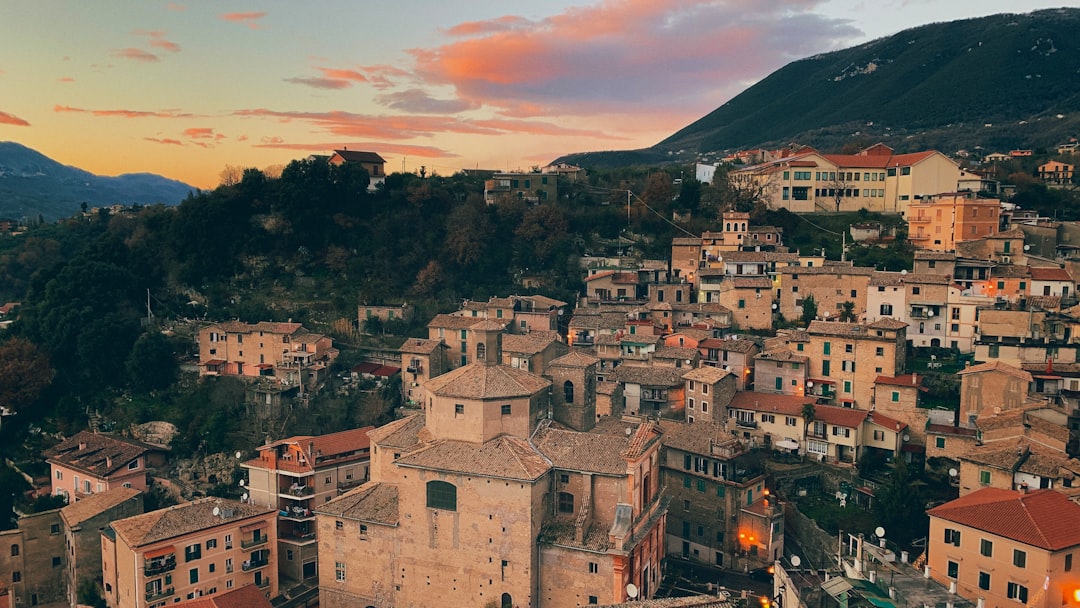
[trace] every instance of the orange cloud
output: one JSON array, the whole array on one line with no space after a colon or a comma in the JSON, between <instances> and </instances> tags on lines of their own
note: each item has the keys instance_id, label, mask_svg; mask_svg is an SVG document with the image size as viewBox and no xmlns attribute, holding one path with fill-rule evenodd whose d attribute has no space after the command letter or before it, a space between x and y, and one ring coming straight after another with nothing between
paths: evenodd
<instances>
[{"instance_id":1,"label":"orange cloud","mask_svg":"<svg viewBox=\"0 0 1080 608\"><path fill-rule=\"evenodd\" d=\"M220 15L223 20L247 25L251 29L258 29L262 26L257 22L268 14L263 10L258 12L233 12Z\"/></svg>"},{"instance_id":2,"label":"orange cloud","mask_svg":"<svg viewBox=\"0 0 1080 608\"><path fill-rule=\"evenodd\" d=\"M74 83L76 79L69 77L62 77L57 79L57 82L62 83Z\"/></svg>"},{"instance_id":3,"label":"orange cloud","mask_svg":"<svg viewBox=\"0 0 1080 608\"><path fill-rule=\"evenodd\" d=\"M412 157L439 158L454 158L460 155L436 147L412 145L408 144L396 144L381 142L355 142L286 143L275 141L269 143L257 144L252 147L324 153L344 146L355 149L376 149L385 154L400 154ZM282 138L274 137L265 139L279 140Z\"/></svg>"},{"instance_id":4,"label":"orange cloud","mask_svg":"<svg viewBox=\"0 0 1080 608\"><path fill-rule=\"evenodd\" d=\"M194 139L212 139L215 137L213 128L189 128L182 131L184 136Z\"/></svg>"},{"instance_id":5,"label":"orange cloud","mask_svg":"<svg viewBox=\"0 0 1080 608\"><path fill-rule=\"evenodd\" d=\"M163 138L145 137L144 140L149 141L154 143L183 146L183 144L181 141L174 139L167 138Z\"/></svg>"},{"instance_id":6,"label":"orange cloud","mask_svg":"<svg viewBox=\"0 0 1080 608\"><path fill-rule=\"evenodd\" d=\"M30 123L23 119L11 114L0 111L0 124L3 124L17 126L30 126Z\"/></svg>"},{"instance_id":7,"label":"orange cloud","mask_svg":"<svg viewBox=\"0 0 1080 608\"><path fill-rule=\"evenodd\" d=\"M154 54L144 50L131 47L120 49L114 50L112 54L121 58L147 62L156 62L160 60L158 56Z\"/></svg>"},{"instance_id":8,"label":"orange cloud","mask_svg":"<svg viewBox=\"0 0 1080 608\"><path fill-rule=\"evenodd\" d=\"M355 70L319 67L318 69L323 72L324 76L331 79L351 81L362 82L367 82L368 78L363 74Z\"/></svg>"},{"instance_id":9,"label":"orange cloud","mask_svg":"<svg viewBox=\"0 0 1080 608\"><path fill-rule=\"evenodd\" d=\"M57 113L85 113L100 117L146 118L191 118L196 116L192 114L181 112L178 110L170 109L155 111L144 111L121 109L97 110L92 110L61 105L55 105L53 111Z\"/></svg>"},{"instance_id":10,"label":"orange cloud","mask_svg":"<svg viewBox=\"0 0 1080 608\"><path fill-rule=\"evenodd\" d=\"M180 12L187 10L187 6L180 4L171 2L166 5L166 9L171 11Z\"/></svg>"},{"instance_id":11,"label":"orange cloud","mask_svg":"<svg viewBox=\"0 0 1080 608\"><path fill-rule=\"evenodd\" d=\"M165 38L166 32L161 30L148 31L144 30L135 30L133 33L140 36L146 36L148 44L152 47L171 52L179 52L181 49L177 43L170 41Z\"/></svg>"}]
</instances>

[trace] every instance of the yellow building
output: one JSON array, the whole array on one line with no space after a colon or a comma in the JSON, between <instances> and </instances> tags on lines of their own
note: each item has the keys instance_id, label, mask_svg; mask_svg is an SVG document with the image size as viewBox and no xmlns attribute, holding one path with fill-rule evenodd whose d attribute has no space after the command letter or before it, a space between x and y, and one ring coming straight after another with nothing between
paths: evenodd
<instances>
[{"instance_id":1,"label":"yellow building","mask_svg":"<svg viewBox=\"0 0 1080 608\"><path fill-rule=\"evenodd\" d=\"M809 343L802 354L808 357L810 383L831 385L829 396L833 405L869 409L873 399L876 378L883 375L895 377L904 374L906 355L906 323L889 318L884 318L869 324L812 321L807 329Z\"/></svg>"},{"instance_id":2,"label":"yellow building","mask_svg":"<svg viewBox=\"0 0 1080 608\"><path fill-rule=\"evenodd\" d=\"M999 226L1000 201L996 199L980 199L972 192L940 194L912 202L908 207L909 239L916 247L939 251L955 251L959 242L981 239L998 232Z\"/></svg>"},{"instance_id":3,"label":"yellow building","mask_svg":"<svg viewBox=\"0 0 1080 608\"><path fill-rule=\"evenodd\" d=\"M1080 506L1062 494L1051 490L1021 491L986 488L931 509L927 566L933 579L946 586L954 585L958 595L987 608L1010 608L1020 605L1036 608L1052 608L1075 604L1073 593L1080 589L1080 582L1074 570L1074 561L1080 553Z\"/></svg>"}]
</instances>

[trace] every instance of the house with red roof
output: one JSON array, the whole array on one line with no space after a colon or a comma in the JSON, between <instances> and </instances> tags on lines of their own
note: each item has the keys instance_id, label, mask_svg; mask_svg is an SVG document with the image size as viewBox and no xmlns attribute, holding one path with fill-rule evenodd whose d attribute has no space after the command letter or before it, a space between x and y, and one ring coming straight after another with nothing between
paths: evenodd
<instances>
[{"instance_id":1,"label":"house with red roof","mask_svg":"<svg viewBox=\"0 0 1080 608\"><path fill-rule=\"evenodd\" d=\"M335 150L328 160L329 164L337 166L348 163L354 163L359 165L367 171L370 179L368 189L373 190L385 181L385 161L377 152L350 150L346 148Z\"/></svg>"},{"instance_id":2,"label":"house with red roof","mask_svg":"<svg viewBox=\"0 0 1080 608\"><path fill-rule=\"evenodd\" d=\"M1028 268L1031 279L1028 294L1030 296L1058 296L1065 298L1075 295L1075 282L1068 271L1064 268L1058 267L1040 267L1032 266Z\"/></svg>"},{"instance_id":3,"label":"house with red roof","mask_svg":"<svg viewBox=\"0 0 1080 608\"><path fill-rule=\"evenodd\" d=\"M927 565L930 577L943 585L954 586L958 595L987 608L1010 608L1021 605L1037 608L1056 608L1062 605L1075 605L1074 594L1080 587L1074 563L1080 553L1080 506L1061 493L1051 490L1029 490L1022 485L1019 490L992 488L985 488L929 510L930 516Z\"/></svg>"}]
</instances>

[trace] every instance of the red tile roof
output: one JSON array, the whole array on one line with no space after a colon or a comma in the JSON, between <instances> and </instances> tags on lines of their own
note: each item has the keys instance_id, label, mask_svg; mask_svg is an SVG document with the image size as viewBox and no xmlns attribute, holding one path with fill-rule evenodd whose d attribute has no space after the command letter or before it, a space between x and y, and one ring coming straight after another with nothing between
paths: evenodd
<instances>
[{"instance_id":1,"label":"red tile roof","mask_svg":"<svg viewBox=\"0 0 1080 608\"><path fill-rule=\"evenodd\" d=\"M1064 268L1042 267L1028 267L1032 280L1047 281L1064 281L1071 282L1072 278Z\"/></svg>"},{"instance_id":2,"label":"red tile roof","mask_svg":"<svg viewBox=\"0 0 1080 608\"><path fill-rule=\"evenodd\" d=\"M1058 492L1051 490L1039 490L1026 493L994 488L985 488L927 511L930 516L978 529L1005 538L1050 551L1056 551L1080 545L1080 526L1075 525L1080 519L1080 506Z\"/></svg>"},{"instance_id":3,"label":"red tile roof","mask_svg":"<svg viewBox=\"0 0 1080 608\"><path fill-rule=\"evenodd\" d=\"M271 608L272 604L265 596L260 588L252 583L245 586L219 594L208 597L204 597L173 604L178 608Z\"/></svg>"}]
</instances>

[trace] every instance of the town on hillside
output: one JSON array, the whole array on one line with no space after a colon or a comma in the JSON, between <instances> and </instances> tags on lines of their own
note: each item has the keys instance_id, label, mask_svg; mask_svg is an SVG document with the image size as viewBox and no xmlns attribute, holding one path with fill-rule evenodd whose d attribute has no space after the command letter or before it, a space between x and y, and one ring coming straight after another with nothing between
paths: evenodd
<instances>
[{"instance_id":1,"label":"town on hillside","mask_svg":"<svg viewBox=\"0 0 1080 608\"><path fill-rule=\"evenodd\" d=\"M838 240L880 248L905 237L915 249L910 267L889 271L787 246L783 227L754 224L754 209L728 208L709 232L673 238L666 258L617 254L580 257L580 287L575 298L556 299L523 275L521 291L462 301L456 309L420 319L427 332L403 337L395 348L369 349L367 359L338 373L344 344L302 322L255 319L199 320L186 377L194 384L228 376L243 383L238 399L256 416L286 408L306 414L318 395L392 392L399 407L379 423L312 435L269 424L256 449L234 448L178 465L169 446L176 429L162 422L108 430L96 422L55 439L40 455L49 477L29 477L49 508L20 513L14 528L0 532L0 601L9 606L207 607L614 606L899 608L911 606L1055 608L1080 605L1080 579L1072 570L1080 551L1080 266L1080 223L1058 220L1007 202L1000 183L935 151L901 154L877 144L854 154L824 154L810 148L742 151L722 166L698 164L696 180L712 184L717 173L765 207L814 216L864 210L897 216L907 233L870 222L853 224ZM563 165L540 172L495 175L484 184L486 204L508 196L539 206L558 197L558 179L575 179L581 169ZM355 329L415 320L416 308L400 303L356 306ZM329 162L375 164L366 170L385 179L379 155L342 149ZM1073 183L1073 165L1049 160L1038 177L1059 186ZM0 316L19 314L14 302L0 308Z\"/></svg>"}]
</instances>

